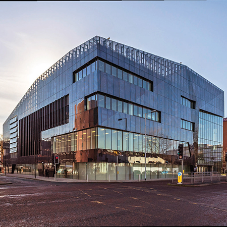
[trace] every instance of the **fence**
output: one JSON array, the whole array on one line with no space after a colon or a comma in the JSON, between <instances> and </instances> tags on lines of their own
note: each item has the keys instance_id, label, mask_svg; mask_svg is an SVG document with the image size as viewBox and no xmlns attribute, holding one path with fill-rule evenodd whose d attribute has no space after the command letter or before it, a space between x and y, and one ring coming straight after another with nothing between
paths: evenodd
<instances>
[{"instance_id":1,"label":"fence","mask_svg":"<svg viewBox=\"0 0 227 227\"><path fill-rule=\"evenodd\" d=\"M227 175L223 175L219 173L205 172L194 172L196 173L185 174L183 177L183 183L186 184L196 184L215 183L223 181L227 181Z\"/></svg>"}]
</instances>

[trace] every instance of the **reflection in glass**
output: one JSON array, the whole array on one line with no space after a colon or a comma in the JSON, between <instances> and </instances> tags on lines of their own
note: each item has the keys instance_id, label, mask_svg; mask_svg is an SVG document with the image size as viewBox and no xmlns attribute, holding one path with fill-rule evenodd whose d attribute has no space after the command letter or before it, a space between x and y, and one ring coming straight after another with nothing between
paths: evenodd
<instances>
[{"instance_id":1,"label":"reflection in glass","mask_svg":"<svg viewBox=\"0 0 227 227\"><path fill-rule=\"evenodd\" d=\"M105 131L107 131L103 128L98 128L98 148L103 149L105 149Z\"/></svg>"},{"instance_id":2,"label":"reflection in glass","mask_svg":"<svg viewBox=\"0 0 227 227\"><path fill-rule=\"evenodd\" d=\"M112 134L112 130L108 129L105 130L106 138L106 149L110 149L112 148L111 144L112 144L111 138L112 138L111 132Z\"/></svg>"},{"instance_id":3,"label":"reflection in glass","mask_svg":"<svg viewBox=\"0 0 227 227\"><path fill-rule=\"evenodd\" d=\"M129 133L128 132L124 132L123 135L123 150L125 151L129 151Z\"/></svg>"},{"instance_id":4,"label":"reflection in glass","mask_svg":"<svg viewBox=\"0 0 227 227\"><path fill-rule=\"evenodd\" d=\"M112 150L118 150L118 146L117 145L118 141L117 137L118 133L117 134L118 131L117 130L113 130L112 133Z\"/></svg>"},{"instance_id":5,"label":"reflection in glass","mask_svg":"<svg viewBox=\"0 0 227 227\"><path fill-rule=\"evenodd\" d=\"M116 150L122 151L122 131L118 131L118 141L117 145L118 149Z\"/></svg>"}]
</instances>

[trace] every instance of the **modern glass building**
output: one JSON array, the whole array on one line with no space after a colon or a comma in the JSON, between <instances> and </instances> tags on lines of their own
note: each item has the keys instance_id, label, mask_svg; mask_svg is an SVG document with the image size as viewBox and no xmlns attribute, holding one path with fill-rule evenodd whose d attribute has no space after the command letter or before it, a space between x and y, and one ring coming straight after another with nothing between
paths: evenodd
<instances>
[{"instance_id":1,"label":"modern glass building","mask_svg":"<svg viewBox=\"0 0 227 227\"><path fill-rule=\"evenodd\" d=\"M43 175L47 166L51 175L54 169L52 164L54 153L59 155L60 163L57 167L57 177L71 177L77 179L112 180L144 178L146 160L147 179L172 177L181 167L181 162L177 156L179 143L184 145L184 170L186 174L190 172L197 166L197 171L215 171L220 172L222 164L223 136L224 92L188 67L173 61L97 36L70 51L40 76L34 82L5 122L3 127L4 137L4 164L11 172L36 173Z\"/></svg>"}]
</instances>

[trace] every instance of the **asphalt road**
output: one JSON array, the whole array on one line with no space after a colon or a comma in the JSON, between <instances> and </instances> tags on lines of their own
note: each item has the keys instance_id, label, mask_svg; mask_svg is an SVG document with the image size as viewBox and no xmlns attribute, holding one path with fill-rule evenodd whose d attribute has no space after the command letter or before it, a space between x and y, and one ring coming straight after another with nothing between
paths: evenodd
<instances>
[{"instance_id":1,"label":"asphalt road","mask_svg":"<svg viewBox=\"0 0 227 227\"><path fill-rule=\"evenodd\" d=\"M12 184L0 185L0 226L95 226L139 226L143 225L147 226L160 225L171 226L217 225L227 226L227 183L214 184L208 186L186 187L181 187L168 185L166 181L160 182L138 182L116 183L61 183L49 182L11 177L0 176L0 182L12 182Z\"/></svg>"}]
</instances>

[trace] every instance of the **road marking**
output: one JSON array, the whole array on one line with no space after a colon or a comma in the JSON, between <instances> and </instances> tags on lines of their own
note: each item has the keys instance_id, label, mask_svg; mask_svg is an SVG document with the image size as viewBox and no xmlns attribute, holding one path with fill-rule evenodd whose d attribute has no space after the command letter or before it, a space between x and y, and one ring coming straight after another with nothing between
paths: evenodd
<instances>
[{"instance_id":1,"label":"road marking","mask_svg":"<svg viewBox=\"0 0 227 227\"><path fill-rule=\"evenodd\" d=\"M130 198L137 200L139 198L131 197Z\"/></svg>"},{"instance_id":2,"label":"road marking","mask_svg":"<svg viewBox=\"0 0 227 227\"><path fill-rule=\"evenodd\" d=\"M93 202L100 204L105 204L103 202L97 201L90 201Z\"/></svg>"}]
</instances>

